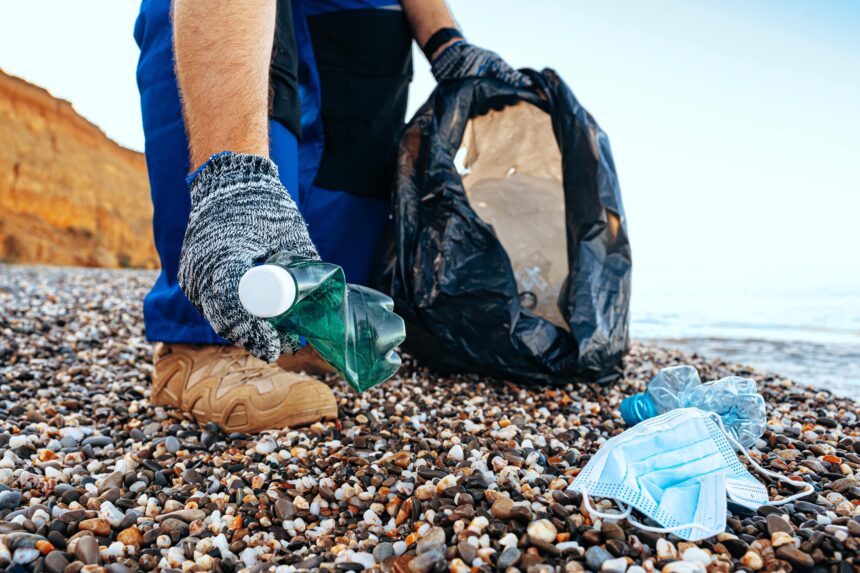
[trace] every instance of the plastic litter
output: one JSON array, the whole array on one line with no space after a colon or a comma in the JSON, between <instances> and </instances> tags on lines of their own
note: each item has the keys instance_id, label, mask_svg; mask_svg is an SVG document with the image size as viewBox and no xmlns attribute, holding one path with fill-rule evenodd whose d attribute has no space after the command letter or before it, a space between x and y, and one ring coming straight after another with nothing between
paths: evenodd
<instances>
[{"instance_id":1,"label":"plastic litter","mask_svg":"<svg viewBox=\"0 0 860 573\"><path fill-rule=\"evenodd\" d=\"M478 78L440 84L408 125L401 140L394 194L394 252L390 253L384 289L389 285L399 313L405 318L409 334L406 348L424 364L446 372L475 372L507 379L563 385L577 378L606 383L618 377L620 360L627 348L631 268L631 255L620 191L607 136L554 71L523 70L534 80L535 89L516 88L495 79Z\"/></svg>"},{"instance_id":2,"label":"plastic litter","mask_svg":"<svg viewBox=\"0 0 860 573\"><path fill-rule=\"evenodd\" d=\"M239 294L243 306L253 315L269 319L278 331L291 336L303 336L314 349L358 391L363 391L388 379L398 371L402 361L394 349L405 340L404 322L393 310L393 301L387 296L372 289L357 285L347 284L341 266L302 258L283 251L271 257L265 263L248 271L240 281Z\"/></svg>"},{"instance_id":3,"label":"plastic litter","mask_svg":"<svg viewBox=\"0 0 860 573\"><path fill-rule=\"evenodd\" d=\"M763 506L779 506L815 494L815 486L805 481L797 481L762 467L725 427L723 420L718 414L695 408L678 408L645 421L611 438L593 455L568 489L582 493L585 510L593 517L606 521L625 519L636 528L651 532L672 533L683 539L693 541L707 538L725 530L728 501L754 511ZM737 452L741 453L755 471L792 487L803 490L778 500L770 500L767 488L738 459ZM609 513L595 508L591 503L591 496L613 498L623 510L619 513ZM658 523L659 527L643 523L631 516L634 508Z\"/></svg>"},{"instance_id":4,"label":"plastic litter","mask_svg":"<svg viewBox=\"0 0 860 573\"><path fill-rule=\"evenodd\" d=\"M622 417L629 426L677 408L693 407L716 413L721 417L724 425L736 440L746 447L751 447L764 432L766 425L765 399L757 392L755 380L734 376L703 383L694 367L685 365L662 369L648 385L645 392L624 399L620 407Z\"/></svg>"}]
</instances>

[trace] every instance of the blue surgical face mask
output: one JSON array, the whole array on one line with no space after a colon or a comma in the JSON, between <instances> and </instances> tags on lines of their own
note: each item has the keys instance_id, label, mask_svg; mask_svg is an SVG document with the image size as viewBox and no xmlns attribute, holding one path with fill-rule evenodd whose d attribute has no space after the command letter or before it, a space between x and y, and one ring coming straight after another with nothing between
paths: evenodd
<instances>
[{"instance_id":1,"label":"blue surgical face mask","mask_svg":"<svg viewBox=\"0 0 860 573\"><path fill-rule=\"evenodd\" d=\"M583 494L586 507L595 516L605 519L625 519L641 529L673 533L686 540L700 540L724 531L726 520L726 498L754 509L768 503L767 489L740 464L734 448L740 449L757 469L793 485L808 486L806 491L771 504L781 504L812 493L812 486L796 482L762 469L725 430L718 415L692 408L671 411L641 423L606 442L579 474L570 488ZM606 514L592 509L588 495L613 498L628 507L622 514ZM646 526L632 519L630 513L634 507L661 525L657 528Z\"/></svg>"}]
</instances>

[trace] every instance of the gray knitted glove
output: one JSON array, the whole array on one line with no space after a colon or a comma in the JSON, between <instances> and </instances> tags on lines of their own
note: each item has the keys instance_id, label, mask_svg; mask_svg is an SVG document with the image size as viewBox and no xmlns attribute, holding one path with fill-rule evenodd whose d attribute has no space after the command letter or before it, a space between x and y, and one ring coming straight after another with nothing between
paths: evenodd
<instances>
[{"instance_id":1,"label":"gray knitted glove","mask_svg":"<svg viewBox=\"0 0 860 573\"><path fill-rule=\"evenodd\" d=\"M531 80L525 75L513 68L496 53L476 46L463 41L450 45L432 62L431 70L437 82L474 77L486 77L498 79L518 87L528 87L532 85Z\"/></svg>"},{"instance_id":2,"label":"gray knitted glove","mask_svg":"<svg viewBox=\"0 0 860 573\"><path fill-rule=\"evenodd\" d=\"M185 294L207 319L218 334L260 358L273 363L282 352L294 352L298 347L298 338L290 336L281 337L268 321L250 315L241 305L238 295L238 286L242 275L256 263L279 251L287 251L312 259L319 258L297 206L279 180L277 166L270 160L260 156L227 153L211 158L193 179L190 186L192 207L182 249L178 277L179 283Z\"/></svg>"}]
</instances>

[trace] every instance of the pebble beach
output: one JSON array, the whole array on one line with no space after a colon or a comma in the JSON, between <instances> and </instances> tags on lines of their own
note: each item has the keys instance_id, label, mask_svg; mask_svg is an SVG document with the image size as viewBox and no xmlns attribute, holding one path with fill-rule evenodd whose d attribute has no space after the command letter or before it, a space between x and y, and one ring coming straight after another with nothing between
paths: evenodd
<instances>
[{"instance_id":1,"label":"pebble beach","mask_svg":"<svg viewBox=\"0 0 860 573\"><path fill-rule=\"evenodd\" d=\"M153 272L12 266L0 265L0 569L56 573L150 571L377 571L403 573L504 571L530 573L723 573L731 571L806 571L844 573L860 570L860 407L852 400L742 366L635 343L625 361L625 378L608 388L573 382L565 387L524 386L472 376L440 377L407 359L397 378L359 395L333 376L327 379L339 400L340 420L254 435L224 434L212 425L202 427L180 411L154 406L148 401L152 346L144 338L141 301L156 276ZM660 367L692 363L705 381L733 374L755 378L768 405L768 428L751 453L765 468L814 485L817 492L791 504L752 511L730 504L725 533L692 544L672 536L640 531L624 522L592 520L579 495L566 489L603 442L626 429L617 411L622 398L641 390ZM775 500L797 491L756 473ZM610 500L598 502L604 512L616 508Z\"/></svg>"}]
</instances>

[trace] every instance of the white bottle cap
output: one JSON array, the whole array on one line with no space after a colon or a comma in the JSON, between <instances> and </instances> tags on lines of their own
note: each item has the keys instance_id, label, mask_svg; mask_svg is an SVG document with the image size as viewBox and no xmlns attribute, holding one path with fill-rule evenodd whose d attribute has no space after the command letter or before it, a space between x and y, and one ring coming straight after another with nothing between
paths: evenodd
<instances>
[{"instance_id":1,"label":"white bottle cap","mask_svg":"<svg viewBox=\"0 0 860 573\"><path fill-rule=\"evenodd\" d=\"M253 268L245 273L239 283L238 292L241 303L250 314L262 318L271 318L279 316L289 310L296 301L297 288L294 277L286 270L278 265L265 264Z\"/></svg>"}]
</instances>

